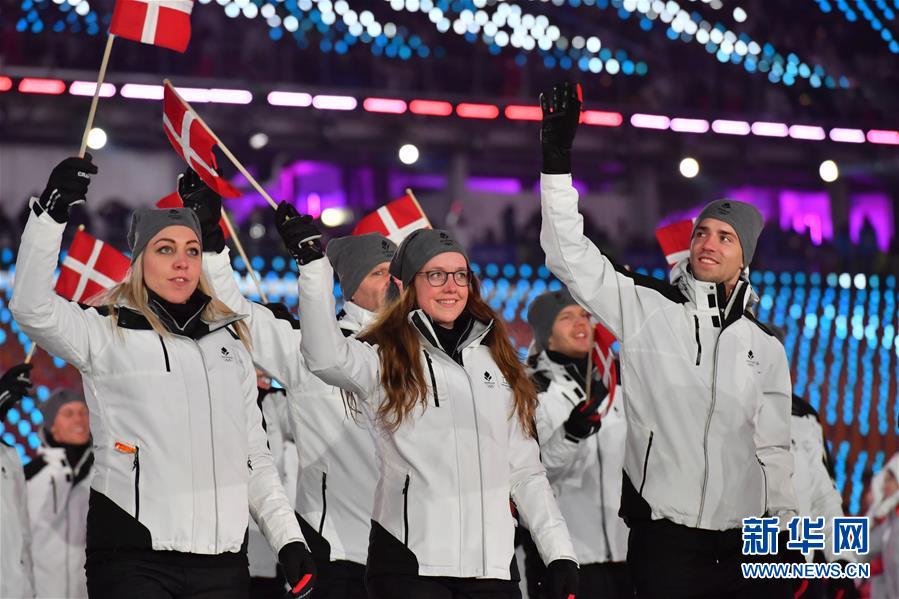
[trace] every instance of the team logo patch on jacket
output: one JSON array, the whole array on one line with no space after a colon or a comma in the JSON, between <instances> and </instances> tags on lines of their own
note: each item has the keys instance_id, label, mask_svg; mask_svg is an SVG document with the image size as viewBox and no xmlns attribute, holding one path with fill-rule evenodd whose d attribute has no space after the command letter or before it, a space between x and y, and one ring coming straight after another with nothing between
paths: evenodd
<instances>
[{"instance_id":1,"label":"team logo patch on jacket","mask_svg":"<svg viewBox=\"0 0 899 599\"><path fill-rule=\"evenodd\" d=\"M232 362L233 358L230 353L226 347L221 347L220 352L222 359L227 362Z\"/></svg>"},{"instance_id":2,"label":"team logo patch on jacket","mask_svg":"<svg viewBox=\"0 0 899 599\"><path fill-rule=\"evenodd\" d=\"M485 385L489 388L494 388L496 384L494 380L492 375L488 371L484 371L483 377Z\"/></svg>"}]
</instances>

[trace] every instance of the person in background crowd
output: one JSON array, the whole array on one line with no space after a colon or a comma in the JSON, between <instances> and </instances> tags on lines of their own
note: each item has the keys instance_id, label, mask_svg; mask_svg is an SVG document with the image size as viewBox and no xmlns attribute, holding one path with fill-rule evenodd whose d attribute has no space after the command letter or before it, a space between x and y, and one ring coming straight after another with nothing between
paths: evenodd
<instances>
[{"instance_id":1,"label":"person in background crowd","mask_svg":"<svg viewBox=\"0 0 899 599\"><path fill-rule=\"evenodd\" d=\"M32 557L32 543L25 478L18 452L4 441L0 439L0 597L30 599L35 596ZM0 377L0 422L4 422L8 413L28 393L32 383L30 379L31 364L21 364L11 368Z\"/></svg>"},{"instance_id":2,"label":"person in background crowd","mask_svg":"<svg viewBox=\"0 0 899 599\"><path fill-rule=\"evenodd\" d=\"M180 599L207 597L245 599L249 583L245 542L249 511L278 555L294 596L308 596L314 586L315 567L272 462L257 403L256 378L248 348L252 344L242 318L217 300L202 275L202 251L199 222L191 209L140 209L134 212L128 237L132 258L129 274L101 298L98 307L83 307L53 293L53 277L70 206L85 202L91 175L98 172L89 155L66 159L52 170L45 192L30 202L31 211L20 244L10 310L20 327L33 341L80 370L88 403L95 458L88 511L86 577L91 599L130 597Z\"/></svg>"},{"instance_id":3,"label":"person in background crowd","mask_svg":"<svg viewBox=\"0 0 899 599\"><path fill-rule=\"evenodd\" d=\"M619 340L622 377L628 383L626 448L621 512L630 528L627 560L639 597L673 599L691 597L754 597L764 592L769 599L792 598L791 581L744 579L740 564L746 560L797 561L802 557L786 551L787 527L797 508L791 481L794 461L790 452L790 373L783 345L754 318L750 308L757 300L746 275L764 222L759 211L747 203L725 200L709 203L699 215L692 234L689 256L672 268L670 284L616 267L583 233L583 220L577 209L578 193L571 180L571 149L581 115L580 86L562 82L542 97L541 242L549 269L591 313ZM742 518L772 516L780 518L780 556L742 556Z\"/></svg>"},{"instance_id":4,"label":"person in background crowd","mask_svg":"<svg viewBox=\"0 0 899 599\"><path fill-rule=\"evenodd\" d=\"M535 347L540 352L530 358L531 376L539 393L536 422L541 458L563 515L570 528L580 566L579 597L627 598L634 595L626 563L628 529L619 514L626 432L622 390L620 386L610 410L599 421L595 417L609 394L596 370L592 368L591 398L586 397L587 363L593 341L593 325L587 312L578 305L566 289L544 293L535 298L528 310L528 321L533 331Z\"/></svg>"},{"instance_id":5,"label":"person in background crowd","mask_svg":"<svg viewBox=\"0 0 899 599\"><path fill-rule=\"evenodd\" d=\"M180 179L179 191L186 205L195 210L201 222L204 238L204 267L216 292L230 308L249 316L246 321L256 342L252 350L254 362L286 387L291 428L298 443L299 463L295 503L297 516L318 567L317 597L339 599L366 599L364 578L377 474L374 442L365 424L343 405L340 389L322 381L310 372L299 351L301 335L298 322L284 309L273 309L249 302L242 295L236 282L218 222L222 199L189 171ZM389 262L396 250L396 245L379 233L333 239L328 246L328 257L337 272L346 301L338 321L342 334L353 337L374 320L375 313L384 306L391 278L388 272Z\"/></svg>"},{"instance_id":6,"label":"person in background crowd","mask_svg":"<svg viewBox=\"0 0 899 599\"><path fill-rule=\"evenodd\" d=\"M91 444L88 410L82 393L61 388L54 392L40 407L44 422L39 432L41 444L34 459L25 467L33 544L41 549L33 554L37 598L50 598L60 597L75 599L86 598L85 561L86 536L91 467L94 460Z\"/></svg>"},{"instance_id":7,"label":"person in background crowd","mask_svg":"<svg viewBox=\"0 0 899 599\"><path fill-rule=\"evenodd\" d=\"M405 238L390 263L390 274L401 282L405 290L358 339L344 336L334 316L331 264L323 258L319 233L308 216L300 216L289 204L281 202L275 221L289 251L300 265L301 348L308 367L324 381L346 389L349 408L363 411L375 436L379 470L368 555L366 585L370 599L415 599L475 597L493 599L521 597L514 570L514 522L509 503L511 498L548 566L546 588L549 599L568 599L577 592L577 564L569 533L552 495L532 429L537 395L509 340L505 325L483 300L463 249L445 230L419 229Z\"/></svg>"},{"instance_id":8,"label":"person in background crowd","mask_svg":"<svg viewBox=\"0 0 899 599\"><path fill-rule=\"evenodd\" d=\"M884 468L875 474L872 479L872 506L867 515L871 520L870 541L870 552L863 558L871 563L870 599L894 599L899 596L899 453L889 459Z\"/></svg>"}]
</instances>

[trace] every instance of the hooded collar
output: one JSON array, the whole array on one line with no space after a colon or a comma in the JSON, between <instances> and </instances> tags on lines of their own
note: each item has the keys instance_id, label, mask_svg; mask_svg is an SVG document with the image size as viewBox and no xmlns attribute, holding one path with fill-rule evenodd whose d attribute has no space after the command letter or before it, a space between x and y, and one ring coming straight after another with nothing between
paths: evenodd
<instances>
[{"instance_id":1,"label":"hooded collar","mask_svg":"<svg viewBox=\"0 0 899 599\"><path fill-rule=\"evenodd\" d=\"M363 308L351 301L348 301L343 304L342 315L339 320L340 329L348 330L357 333L370 325L376 318L376 313Z\"/></svg>"},{"instance_id":2,"label":"hooded collar","mask_svg":"<svg viewBox=\"0 0 899 599\"><path fill-rule=\"evenodd\" d=\"M439 341L432 322L423 310L417 309L409 313L408 320L418 331L425 343L435 350L441 351L449 356L454 360L461 355L462 351L470 346L480 343L483 339L493 328L493 319L487 324L471 317L469 328L459 339L455 351L452 355L442 347Z\"/></svg>"},{"instance_id":3,"label":"hooded collar","mask_svg":"<svg viewBox=\"0 0 899 599\"><path fill-rule=\"evenodd\" d=\"M533 361L528 373L534 378L541 378L545 380L544 386L548 388L553 385L557 386L572 406L584 399L585 395L585 376L575 364L570 362L564 364L552 359L545 349L539 353Z\"/></svg>"},{"instance_id":4,"label":"hooded collar","mask_svg":"<svg viewBox=\"0 0 899 599\"><path fill-rule=\"evenodd\" d=\"M731 294L728 298L725 283L715 283L698 281L693 275L689 267L689 256L678 262L671 270L669 277L671 284L677 287L693 306L698 318L708 317L715 328L724 328L737 321L743 314L751 309L759 300L748 280L748 269L744 269Z\"/></svg>"}]
</instances>

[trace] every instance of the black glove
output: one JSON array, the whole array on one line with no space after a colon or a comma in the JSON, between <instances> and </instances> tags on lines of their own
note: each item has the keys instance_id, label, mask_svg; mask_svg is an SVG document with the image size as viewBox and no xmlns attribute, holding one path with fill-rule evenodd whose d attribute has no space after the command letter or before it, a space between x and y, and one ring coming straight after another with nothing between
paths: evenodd
<instances>
[{"instance_id":1,"label":"black glove","mask_svg":"<svg viewBox=\"0 0 899 599\"><path fill-rule=\"evenodd\" d=\"M282 200L276 211L276 227L283 240L288 251L301 266L324 257L321 245L321 235L316 226L312 224L313 220L310 215L300 215L294 206Z\"/></svg>"},{"instance_id":2,"label":"black glove","mask_svg":"<svg viewBox=\"0 0 899 599\"><path fill-rule=\"evenodd\" d=\"M46 187L38 200L33 205L33 211L38 215L47 212L57 223L65 223L68 219L71 206L84 203L90 180L90 176L98 172L97 167L91 162L92 158L90 154L86 153L84 158L76 157L67 158L58 164L51 173Z\"/></svg>"},{"instance_id":3,"label":"black glove","mask_svg":"<svg viewBox=\"0 0 899 599\"><path fill-rule=\"evenodd\" d=\"M548 174L571 174L571 150L579 122L582 102L580 85L565 81L554 85L549 96L541 93L539 99L543 114L541 132L541 140L543 161L542 172Z\"/></svg>"},{"instance_id":4,"label":"black glove","mask_svg":"<svg viewBox=\"0 0 899 599\"><path fill-rule=\"evenodd\" d=\"M33 364L21 364L11 368L0 377L0 421L4 420L8 412L23 396L28 395L29 390L32 386L32 382L30 378L30 373L33 368Z\"/></svg>"},{"instance_id":5,"label":"black glove","mask_svg":"<svg viewBox=\"0 0 899 599\"><path fill-rule=\"evenodd\" d=\"M574 599L577 593L579 585L579 570L577 565L574 561L567 559L556 559L549 564L546 570L542 591L542 595L547 599Z\"/></svg>"},{"instance_id":6,"label":"black glove","mask_svg":"<svg viewBox=\"0 0 899 599\"><path fill-rule=\"evenodd\" d=\"M567 435L571 440L578 441L584 439L598 432L601 427L601 416L598 412L601 402L608 396L608 391L601 380L594 379L591 385L591 399L582 401L573 408L568 418L563 425Z\"/></svg>"},{"instance_id":7,"label":"black glove","mask_svg":"<svg viewBox=\"0 0 899 599\"><path fill-rule=\"evenodd\" d=\"M294 598L304 598L311 595L316 581L316 566L311 554L303 543L296 541L288 544L281 548L278 555L279 562L284 572L290 587L287 597Z\"/></svg>"},{"instance_id":8,"label":"black glove","mask_svg":"<svg viewBox=\"0 0 899 599\"><path fill-rule=\"evenodd\" d=\"M193 169L188 167L184 173L178 177L178 193L185 207L189 208L195 212L201 225L202 241L203 250L218 253L225 248L225 239L220 224L222 205L221 196L213 190L209 188Z\"/></svg>"}]
</instances>

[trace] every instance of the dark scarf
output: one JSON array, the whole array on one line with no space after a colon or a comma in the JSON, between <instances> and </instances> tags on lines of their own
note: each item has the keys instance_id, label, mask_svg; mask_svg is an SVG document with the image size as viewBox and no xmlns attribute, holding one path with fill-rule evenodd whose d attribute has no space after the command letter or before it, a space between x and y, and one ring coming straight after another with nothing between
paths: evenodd
<instances>
[{"instance_id":1,"label":"dark scarf","mask_svg":"<svg viewBox=\"0 0 899 599\"><path fill-rule=\"evenodd\" d=\"M459 345L471 330L473 318L467 311L461 314L455 321L452 328L447 328L438 324L428 317L430 321L440 347L454 360L458 362L457 356L459 353Z\"/></svg>"},{"instance_id":2,"label":"dark scarf","mask_svg":"<svg viewBox=\"0 0 899 599\"><path fill-rule=\"evenodd\" d=\"M200 317L203 310L211 302L211 298L197 288L189 299L183 304L170 303L148 288L149 306L170 332L189 337L195 337L198 331L205 326Z\"/></svg>"}]
</instances>

